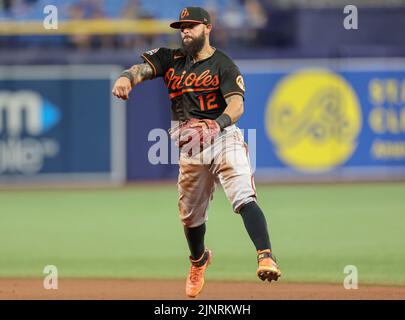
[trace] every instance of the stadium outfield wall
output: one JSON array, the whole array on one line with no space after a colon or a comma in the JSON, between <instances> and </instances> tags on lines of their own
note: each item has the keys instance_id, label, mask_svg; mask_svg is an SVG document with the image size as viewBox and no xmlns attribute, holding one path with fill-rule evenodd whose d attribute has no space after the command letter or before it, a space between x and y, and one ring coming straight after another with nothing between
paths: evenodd
<instances>
[{"instance_id":1,"label":"stadium outfield wall","mask_svg":"<svg viewBox=\"0 0 405 320\"><path fill-rule=\"evenodd\" d=\"M249 145L256 180L268 182L382 180L405 179L405 58L335 58L330 59L295 59L241 60L237 61L244 76L247 90L245 100L245 114L238 123ZM0 183L4 185L56 181L60 183L105 183L119 185L127 181L168 180L176 178L178 169L173 152L168 146L168 157L156 152L157 145L169 140L166 133L170 123L170 103L162 80L147 81L135 89L126 105L110 95L112 83L122 66L103 65L81 66L73 65L57 66L20 66L0 67Z\"/></svg>"}]
</instances>

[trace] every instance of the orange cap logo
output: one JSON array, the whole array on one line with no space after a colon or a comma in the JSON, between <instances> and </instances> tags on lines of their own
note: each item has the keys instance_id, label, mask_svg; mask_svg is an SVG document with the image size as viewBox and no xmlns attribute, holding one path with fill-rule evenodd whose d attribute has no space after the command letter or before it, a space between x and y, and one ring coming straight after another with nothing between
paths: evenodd
<instances>
[{"instance_id":1,"label":"orange cap logo","mask_svg":"<svg viewBox=\"0 0 405 320\"><path fill-rule=\"evenodd\" d=\"M187 8L184 8L181 13L181 19L182 19L187 16L189 15L189 13Z\"/></svg>"}]
</instances>

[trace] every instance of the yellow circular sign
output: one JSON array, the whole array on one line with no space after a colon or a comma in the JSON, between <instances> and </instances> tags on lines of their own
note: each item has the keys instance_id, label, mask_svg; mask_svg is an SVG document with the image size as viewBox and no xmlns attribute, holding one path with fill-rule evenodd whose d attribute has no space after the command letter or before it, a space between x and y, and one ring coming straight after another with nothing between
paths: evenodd
<instances>
[{"instance_id":1,"label":"yellow circular sign","mask_svg":"<svg viewBox=\"0 0 405 320\"><path fill-rule=\"evenodd\" d=\"M267 104L267 110L265 119L268 136L275 145L277 155L284 163L302 171L324 171L329 170L345 162L353 153L357 145L356 140L361 128L361 111L358 99L350 84L342 77L326 69L304 69L287 76L278 83Z\"/></svg>"}]
</instances>

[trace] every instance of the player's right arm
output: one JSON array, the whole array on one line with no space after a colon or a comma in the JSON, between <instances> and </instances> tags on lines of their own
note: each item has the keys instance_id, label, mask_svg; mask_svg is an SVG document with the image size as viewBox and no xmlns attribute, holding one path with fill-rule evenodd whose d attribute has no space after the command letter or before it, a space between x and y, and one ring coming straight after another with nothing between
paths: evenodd
<instances>
[{"instance_id":1,"label":"player's right arm","mask_svg":"<svg viewBox=\"0 0 405 320\"><path fill-rule=\"evenodd\" d=\"M125 100L127 100L130 92L136 85L146 80L151 79L154 75L154 71L151 66L147 62L142 64L138 64L134 65L129 69L124 71L121 76L117 79L113 87L112 94L118 98Z\"/></svg>"}]
</instances>

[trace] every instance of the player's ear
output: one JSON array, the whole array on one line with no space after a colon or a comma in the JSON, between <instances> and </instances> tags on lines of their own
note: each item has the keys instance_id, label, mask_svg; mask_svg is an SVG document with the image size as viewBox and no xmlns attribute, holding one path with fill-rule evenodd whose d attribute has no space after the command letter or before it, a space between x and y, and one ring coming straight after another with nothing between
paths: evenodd
<instances>
[{"instance_id":1,"label":"player's ear","mask_svg":"<svg viewBox=\"0 0 405 320\"><path fill-rule=\"evenodd\" d=\"M212 29L212 24L206 24L208 25L204 25L206 26L205 31L205 32L208 36L211 31Z\"/></svg>"}]
</instances>

